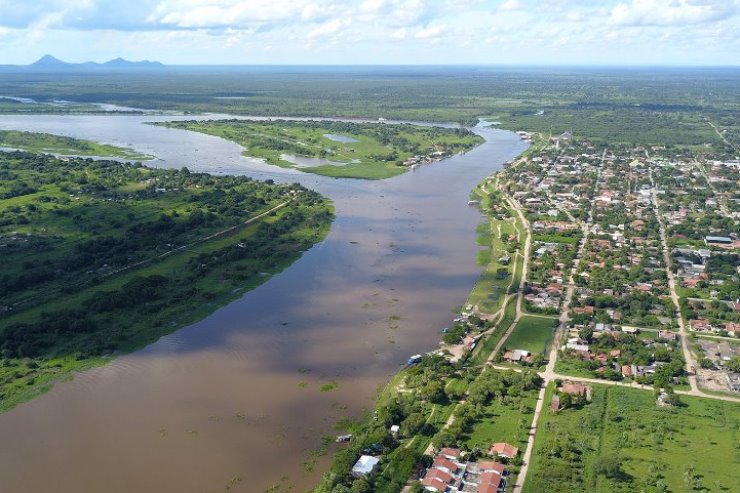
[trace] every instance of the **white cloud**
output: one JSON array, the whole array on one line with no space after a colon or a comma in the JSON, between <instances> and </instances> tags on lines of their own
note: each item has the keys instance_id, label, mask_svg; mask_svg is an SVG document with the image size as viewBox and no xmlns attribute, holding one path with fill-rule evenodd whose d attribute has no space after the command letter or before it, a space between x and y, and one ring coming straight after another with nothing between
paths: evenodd
<instances>
[{"instance_id":1,"label":"white cloud","mask_svg":"<svg viewBox=\"0 0 740 493\"><path fill-rule=\"evenodd\" d=\"M499 6L499 10L504 11L514 11L522 9L523 7L522 3L518 0L507 0Z\"/></svg>"},{"instance_id":2,"label":"white cloud","mask_svg":"<svg viewBox=\"0 0 740 493\"><path fill-rule=\"evenodd\" d=\"M395 40L401 40L406 39L408 33L406 28L400 28L391 34L391 38Z\"/></svg>"},{"instance_id":3,"label":"white cloud","mask_svg":"<svg viewBox=\"0 0 740 493\"><path fill-rule=\"evenodd\" d=\"M348 21L342 21L338 19L333 19L322 24L309 32L307 36L308 38L313 40L321 38L328 37L335 35L351 23Z\"/></svg>"},{"instance_id":4,"label":"white cloud","mask_svg":"<svg viewBox=\"0 0 740 493\"><path fill-rule=\"evenodd\" d=\"M364 63L400 63L436 60L442 63L464 60L480 63L542 63L601 62L638 63L647 59L732 64L740 64L739 0L287 0L48 0L0 0L0 37L4 63L28 62L34 56L48 52L80 61L88 59L102 60L120 55L162 60L166 63L243 63L261 61L292 63ZM479 42L495 43L496 51L479 47ZM428 43L437 43L435 50L428 50ZM119 33L108 42L109 33Z\"/></svg>"},{"instance_id":5,"label":"white cloud","mask_svg":"<svg viewBox=\"0 0 740 493\"><path fill-rule=\"evenodd\" d=\"M611 11L609 22L616 25L667 26L700 24L724 19L737 13L740 8L737 0L633 0L617 4Z\"/></svg>"},{"instance_id":6,"label":"white cloud","mask_svg":"<svg viewBox=\"0 0 740 493\"><path fill-rule=\"evenodd\" d=\"M388 0L364 0L360 6L359 11L366 13L377 13L382 11L388 4Z\"/></svg>"},{"instance_id":7,"label":"white cloud","mask_svg":"<svg viewBox=\"0 0 740 493\"><path fill-rule=\"evenodd\" d=\"M147 18L149 22L169 25L184 28L219 27L247 25L257 23L284 21L297 18L307 9L311 11L311 4L303 0L242 0L238 1L228 0L205 1L201 0L165 0L159 4Z\"/></svg>"},{"instance_id":8,"label":"white cloud","mask_svg":"<svg viewBox=\"0 0 740 493\"><path fill-rule=\"evenodd\" d=\"M434 39L438 38L444 34L446 30L445 26L436 25L420 29L414 34L414 38L419 39Z\"/></svg>"}]
</instances>

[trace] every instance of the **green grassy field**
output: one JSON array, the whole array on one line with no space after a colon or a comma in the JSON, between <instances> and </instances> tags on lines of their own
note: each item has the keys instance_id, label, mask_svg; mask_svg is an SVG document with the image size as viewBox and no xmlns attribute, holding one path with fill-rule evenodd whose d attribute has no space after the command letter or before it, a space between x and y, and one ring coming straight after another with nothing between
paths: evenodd
<instances>
[{"instance_id":1,"label":"green grassy field","mask_svg":"<svg viewBox=\"0 0 740 493\"><path fill-rule=\"evenodd\" d=\"M516 315L516 299L510 299L505 308L503 317L496 327L495 331L487 337L484 338L482 343L477 346L470 361L474 364L482 364L487 360L506 331L514 320Z\"/></svg>"},{"instance_id":2,"label":"green grassy field","mask_svg":"<svg viewBox=\"0 0 740 493\"><path fill-rule=\"evenodd\" d=\"M530 391L519 400L514 402L509 401L503 402L495 399L482 408L482 419L473 425L470 432L466 434L464 444L468 450L478 449L487 450L493 442L504 442L514 445L523 450L526 446L527 438L533 415L533 411L536 404L537 391Z\"/></svg>"},{"instance_id":3,"label":"green grassy field","mask_svg":"<svg viewBox=\"0 0 740 493\"><path fill-rule=\"evenodd\" d=\"M556 318L545 318L525 315L521 317L512 333L505 343L505 347L512 349L524 349L536 354L536 353L547 354L554 335L554 329L557 323Z\"/></svg>"},{"instance_id":4,"label":"green grassy field","mask_svg":"<svg viewBox=\"0 0 740 493\"><path fill-rule=\"evenodd\" d=\"M505 264L498 260L504 256L511 255L508 251L511 245L504 240L510 235L517 235L511 221L492 219L489 223L481 225L483 229L479 229L480 234L478 244L488 247L478 253L478 264L486 268L469 295L468 303L474 305L483 313L493 314L501 308L502 302L512 281L513 262ZM499 269L506 269L507 275L499 275Z\"/></svg>"},{"instance_id":5,"label":"green grassy field","mask_svg":"<svg viewBox=\"0 0 740 493\"><path fill-rule=\"evenodd\" d=\"M407 124L393 125L328 121L265 121L255 122L230 120L226 121L208 121L170 122L162 124L172 128L181 128L217 136L237 143L245 147L244 155L265 159L270 164L333 177L380 179L392 177L408 171L409 167L402 165L406 160L415 156L438 159L471 149L482 142L482 138L466 129L416 126ZM312 164L298 165L287 156L316 159Z\"/></svg>"},{"instance_id":6,"label":"green grassy field","mask_svg":"<svg viewBox=\"0 0 740 493\"><path fill-rule=\"evenodd\" d=\"M333 217L333 206L319 195L296 185L277 185L258 182L245 177L218 177L181 170L153 170L137 165L79 159L60 160L51 156L17 153L0 153L0 240L4 263L0 281L0 412L34 396L73 372L100 364L119 353L131 351L156 341L159 337L202 318L266 280L289 265L306 249L325 237Z\"/></svg>"},{"instance_id":7,"label":"green grassy field","mask_svg":"<svg viewBox=\"0 0 740 493\"><path fill-rule=\"evenodd\" d=\"M67 155L122 158L132 160L149 160L153 157L126 148L66 137L43 133L25 132L10 130L0 130L0 147L18 149L24 151Z\"/></svg>"},{"instance_id":8,"label":"green grassy field","mask_svg":"<svg viewBox=\"0 0 740 493\"><path fill-rule=\"evenodd\" d=\"M683 407L657 407L653 393L634 389L595 385L593 389L593 401L580 409L567 409L555 414L546 409L541 417L528 478L524 488L524 493L588 491L596 493L647 492L666 492L683 493L702 491L718 493L736 491L738 483L737 471L740 467L737 445L740 431L740 405L714 400L682 396ZM552 387L545 398L548 403L552 393Z\"/></svg>"}]
</instances>

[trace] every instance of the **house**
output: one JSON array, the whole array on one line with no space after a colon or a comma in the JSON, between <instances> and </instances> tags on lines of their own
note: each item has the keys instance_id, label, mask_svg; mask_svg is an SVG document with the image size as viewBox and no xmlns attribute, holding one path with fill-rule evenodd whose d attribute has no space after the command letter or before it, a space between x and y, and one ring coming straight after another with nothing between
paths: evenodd
<instances>
[{"instance_id":1,"label":"house","mask_svg":"<svg viewBox=\"0 0 740 493\"><path fill-rule=\"evenodd\" d=\"M612 330L612 325L607 323L596 323L594 327L594 331L597 332L607 332Z\"/></svg>"},{"instance_id":2,"label":"house","mask_svg":"<svg viewBox=\"0 0 740 493\"><path fill-rule=\"evenodd\" d=\"M734 392L740 392L740 374L734 373L725 373L729 388Z\"/></svg>"},{"instance_id":3,"label":"house","mask_svg":"<svg viewBox=\"0 0 740 493\"><path fill-rule=\"evenodd\" d=\"M566 342L565 348L573 350L577 352L589 352L589 345L581 342L579 338L571 338Z\"/></svg>"},{"instance_id":4,"label":"house","mask_svg":"<svg viewBox=\"0 0 740 493\"><path fill-rule=\"evenodd\" d=\"M725 330L730 333L739 334L740 334L740 323L729 322L724 325L724 330Z\"/></svg>"},{"instance_id":5,"label":"house","mask_svg":"<svg viewBox=\"0 0 740 493\"><path fill-rule=\"evenodd\" d=\"M675 341L676 339L676 333L674 332L669 331L665 330L660 330L658 333L658 339L660 339L668 341Z\"/></svg>"},{"instance_id":6,"label":"house","mask_svg":"<svg viewBox=\"0 0 740 493\"><path fill-rule=\"evenodd\" d=\"M439 455L443 456L451 460L458 460L462 456L462 452L458 449L454 448L442 448L439 453Z\"/></svg>"},{"instance_id":7,"label":"house","mask_svg":"<svg viewBox=\"0 0 740 493\"><path fill-rule=\"evenodd\" d=\"M592 306L587 306L583 307L575 307L573 311L577 314L583 314L592 315L594 312L594 307Z\"/></svg>"},{"instance_id":8,"label":"house","mask_svg":"<svg viewBox=\"0 0 740 493\"><path fill-rule=\"evenodd\" d=\"M506 351L503 356L504 360L510 362L523 362L532 363L533 359L531 352L521 349L516 349L512 351Z\"/></svg>"},{"instance_id":9,"label":"house","mask_svg":"<svg viewBox=\"0 0 740 493\"><path fill-rule=\"evenodd\" d=\"M589 391L589 387L583 384L575 382L565 381L562 385L560 389L561 392L572 395L582 395L588 397Z\"/></svg>"},{"instance_id":10,"label":"house","mask_svg":"<svg viewBox=\"0 0 740 493\"><path fill-rule=\"evenodd\" d=\"M448 486L445 482L434 476L429 477L429 475L423 479L421 483L425 490L433 492L442 493L446 491Z\"/></svg>"},{"instance_id":11,"label":"house","mask_svg":"<svg viewBox=\"0 0 740 493\"><path fill-rule=\"evenodd\" d=\"M439 491L444 491L449 484L453 481L454 476L447 472L439 469L435 467L431 467L427 472L422 484L427 483L431 483L435 482L435 480L445 485L445 487Z\"/></svg>"},{"instance_id":12,"label":"house","mask_svg":"<svg viewBox=\"0 0 740 493\"><path fill-rule=\"evenodd\" d=\"M712 325L708 320L704 319L697 319L691 320L689 322L690 329L695 331L710 330L712 329Z\"/></svg>"},{"instance_id":13,"label":"house","mask_svg":"<svg viewBox=\"0 0 740 493\"><path fill-rule=\"evenodd\" d=\"M505 465L498 462L492 461L478 461L478 466L479 472L483 473L488 472L494 472L500 475L500 476L504 476L508 474L507 469Z\"/></svg>"},{"instance_id":14,"label":"house","mask_svg":"<svg viewBox=\"0 0 740 493\"><path fill-rule=\"evenodd\" d=\"M506 479L508 472L505 465L491 460L476 462L457 461L454 457L460 457L464 455L460 450L447 448L437 454L432 465L426 471L421 483L425 491L436 493L475 493L479 492L492 493L503 493L506 487Z\"/></svg>"},{"instance_id":15,"label":"house","mask_svg":"<svg viewBox=\"0 0 740 493\"><path fill-rule=\"evenodd\" d=\"M706 236L704 240L706 245L733 245L733 241L730 237L711 236Z\"/></svg>"},{"instance_id":16,"label":"house","mask_svg":"<svg viewBox=\"0 0 740 493\"><path fill-rule=\"evenodd\" d=\"M477 493L498 493L501 488L502 477L494 472L485 472L480 475L478 484Z\"/></svg>"},{"instance_id":17,"label":"house","mask_svg":"<svg viewBox=\"0 0 740 493\"><path fill-rule=\"evenodd\" d=\"M559 410L560 406L560 399L559 395L555 394L552 397L552 398L550 406L550 410L553 412L557 412Z\"/></svg>"},{"instance_id":18,"label":"house","mask_svg":"<svg viewBox=\"0 0 740 493\"><path fill-rule=\"evenodd\" d=\"M503 442L499 442L492 445L489 451L492 455L498 456L502 456L507 458L512 459L518 454L518 448L514 446Z\"/></svg>"},{"instance_id":19,"label":"house","mask_svg":"<svg viewBox=\"0 0 740 493\"><path fill-rule=\"evenodd\" d=\"M621 370L622 375L625 379L626 378L632 377L632 369L630 365L622 365Z\"/></svg>"},{"instance_id":20,"label":"house","mask_svg":"<svg viewBox=\"0 0 740 493\"><path fill-rule=\"evenodd\" d=\"M459 470L459 466L457 464L446 457L439 455L435 459L432 466L433 467L449 474L454 475Z\"/></svg>"},{"instance_id":21,"label":"house","mask_svg":"<svg viewBox=\"0 0 740 493\"><path fill-rule=\"evenodd\" d=\"M360 478L365 477L371 474L377 466L380 461L379 458L367 455L362 455L358 461L356 462L351 471L352 476L356 478Z\"/></svg>"}]
</instances>

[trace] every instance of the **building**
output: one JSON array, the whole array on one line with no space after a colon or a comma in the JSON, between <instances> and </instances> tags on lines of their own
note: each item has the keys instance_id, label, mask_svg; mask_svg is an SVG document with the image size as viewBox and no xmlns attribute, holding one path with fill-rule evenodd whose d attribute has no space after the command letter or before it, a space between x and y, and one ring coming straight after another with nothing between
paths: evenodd
<instances>
[{"instance_id":1,"label":"building","mask_svg":"<svg viewBox=\"0 0 740 493\"><path fill-rule=\"evenodd\" d=\"M517 456L518 452L518 448L512 445L502 442L492 444L492 445L489 451L492 455L496 456L500 456L512 459Z\"/></svg>"},{"instance_id":2,"label":"building","mask_svg":"<svg viewBox=\"0 0 740 493\"><path fill-rule=\"evenodd\" d=\"M421 483L425 490L434 493L503 493L506 487L506 479L508 475L508 471L505 465L491 460L483 460L479 462L468 462L460 459L464 454L458 449L444 448L437 454L432 465L425 473Z\"/></svg>"},{"instance_id":3,"label":"building","mask_svg":"<svg viewBox=\"0 0 740 493\"><path fill-rule=\"evenodd\" d=\"M351 472L352 476L356 478L360 478L365 477L371 474L375 469L380 461L379 458L367 455L362 455L358 461L354 465Z\"/></svg>"},{"instance_id":4,"label":"building","mask_svg":"<svg viewBox=\"0 0 740 493\"><path fill-rule=\"evenodd\" d=\"M503 356L504 360L511 362L525 362L530 363L533 361L533 357L530 351L519 349L511 351L506 351Z\"/></svg>"},{"instance_id":5,"label":"building","mask_svg":"<svg viewBox=\"0 0 740 493\"><path fill-rule=\"evenodd\" d=\"M740 374L734 373L725 373L726 377L730 390L734 392L740 392Z\"/></svg>"},{"instance_id":6,"label":"building","mask_svg":"<svg viewBox=\"0 0 740 493\"><path fill-rule=\"evenodd\" d=\"M660 339L668 341L675 341L676 339L676 333L674 332L669 331L665 330L660 330L658 333L658 339Z\"/></svg>"},{"instance_id":7,"label":"building","mask_svg":"<svg viewBox=\"0 0 740 493\"><path fill-rule=\"evenodd\" d=\"M589 391L589 387L583 384L575 382L565 381L562 385L560 389L561 392L572 395L582 395L588 398Z\"/></svg>"},{"instance_id":8,"label":"building","mask_svg":"<svg viewBox=\"0 0 740 493\"><path fill-rule=\"evenodd\" d=\"M732 239L728 237L712 236L706 236L704 241L706 245L724 245L728 246L734 243Z\"/></svg>"}]
</instances>

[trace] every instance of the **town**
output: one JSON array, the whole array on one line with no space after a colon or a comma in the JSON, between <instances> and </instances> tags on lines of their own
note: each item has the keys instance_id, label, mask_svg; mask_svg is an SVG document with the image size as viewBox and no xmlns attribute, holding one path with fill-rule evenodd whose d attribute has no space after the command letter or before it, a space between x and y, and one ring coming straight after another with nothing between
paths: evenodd
<instances>
[{"instance_id":1,"label":"town","mask_svg":"<svg viewBox=\"0 0 740 493\"><path fill-rule=\"evenodd\" d=\"M645 473L633 464L639 445L624 443L612 453L595 453L594 438L572 420L594 419L592 426L606 437L631 429L689 420L693 429L708 425L700 415L680 415L695 408L732 403L735 415L740 411L740 197L740 161L672 150L659 146L597 145L567 132L556 137L519 132L533 146L528 153L484 181L473 194L470 204L480 207L487 221L479 230L479 244L486 247L478 261L486 270L452 327L444 329L440 349L425 355L415 355L382 394L372 422L356 429L348 448L338 452L339 461L354 459L358 445L371 443L352 467L352 491L508 492L575 491L603 482L611 484L628 479L631 484L668 492L680 481L698 488L704 483L696 462L682 465L678 449L669 450ZM715 479L717 485L731 484L737 478L727 469ZM734 440L714 437L720 450L730 451ZM605 422L604 410L621 414L617 423ZM686 432L676 432L669 440L677 445ZM659 465L671 473L652 472Z\"/></svg>"}]
</instances>

